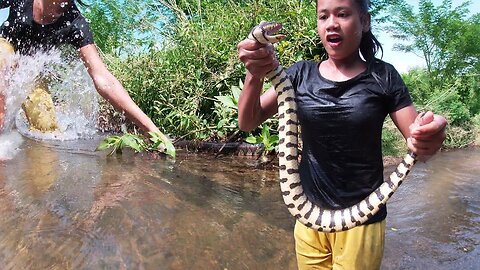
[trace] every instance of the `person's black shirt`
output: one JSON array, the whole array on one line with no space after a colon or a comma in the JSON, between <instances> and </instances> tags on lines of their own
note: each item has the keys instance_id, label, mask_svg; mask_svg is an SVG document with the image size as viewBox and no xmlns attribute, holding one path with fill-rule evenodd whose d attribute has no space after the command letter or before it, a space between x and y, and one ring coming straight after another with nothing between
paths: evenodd
<instances>
[{"instance_id":1,"label":"person's black shirt","mask_svg":"<svg viewBox=\"0 0 480 270\"><path fill-rule=\"evenodd\" d=\"M94 44L93 37L90 30L89 25L76 6L74 2L71 3L71 8L57 20L51 24L41 25L34 21L33 16L33 0L0 0L0 8L10 7L8 19L0 26L0 35L8 40L14 47L18 51L23 54L29 54L39 49L48 50L55 46L62 44L71 44L77 49L89 44Z\"/></svg>"},{"instance_id":2,"label":"person's black shirt","mask_svg":"<svg viewBox=\"0 0 480 270\"><path fill-rule=\"evenodd\" d=\"M411 98L405 85L397 71L389 64L379 60L364 72L353 78L342 82L335 82L322 77L319 71L319 62L307 61L302 61L295 64L287 70L296 91L296 95L303 147L300 168L301 183L308 198L320 206L332 209L340 209L352 206L365 198L383 183L383 165L381 143L382 126L387 115L412 104ZM384 219L387 213L385 206L365 224L376 222Z\"/></svg>"}]
</instances>

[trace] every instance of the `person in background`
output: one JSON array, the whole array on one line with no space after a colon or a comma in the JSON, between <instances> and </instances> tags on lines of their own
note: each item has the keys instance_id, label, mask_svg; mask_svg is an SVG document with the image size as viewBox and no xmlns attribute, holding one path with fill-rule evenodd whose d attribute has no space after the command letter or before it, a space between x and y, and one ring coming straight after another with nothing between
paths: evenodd
<instances>
[{"instance_id":1,"label":"person in background","mask_svg":"<svg viewBox=\"0 0 480 270\"><path fill-rule=\"evenodd\" d=\"M371 20L368 0L317 0L317 31L327 55L324 61L299 61L289 68L287 73L295 89L298 108L297 113L302 129L303 150L299 168L302 186L309 200L325 208L340 209L352 206L365 198L384 182L381 142L382 127L385 119L388 114L406 139L409 149L422 158L435 154L441 147L446 136L445 129L447 122L444 117L428 112L418 115L403 80L393 66L375 57L381 45L371 32ZM297 220L294 231L296 254L299 269L379 269L383 255L387 207L383 208L362 225L343 232L325 233L308 228ZM239 59L245 64L247 73L238 104L238 121L241 130L251 131L278 111L275 89L271 88L262 94L264 78L267 73L277 67L278 63L272 46L245 39L237 45Z\"/></svg>"},{"instance_id":2,"label":"person in background","mask_svg":"<svg viewBox=\"0 0 480 270\"><path fill-rule=\"evenodd\" d=\"M117 79L108 70L98 53L89 25L80 12L74 0L0 0L0 8L10 8L8 19L0 26L0 35L5 39L21 54L31 54L39 50L48 50L61 44L70 44L76 48L99 94L120 111L146 133L151 131L161 133L149 117L137 106ZM40 77L39 82L23 106L31 127L43 131L52 131L58 128L56 121L52 102L44 81ZM0 100L0 116L4 114L5 105L3 96ZM82 1L75 1L82 5ZM0 121L3 125L3 117Z\"/></svg>"}]
</instances>

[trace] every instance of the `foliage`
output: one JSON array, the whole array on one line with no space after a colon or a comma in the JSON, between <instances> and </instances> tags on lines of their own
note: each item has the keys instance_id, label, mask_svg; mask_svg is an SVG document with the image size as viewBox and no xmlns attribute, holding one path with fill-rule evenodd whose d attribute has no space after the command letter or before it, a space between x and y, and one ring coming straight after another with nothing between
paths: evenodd
<instances>
[{"instance_id":1,"label":"foliage","mask_svg":"<svg viewBox=\"0 0 480 270\"><path fill-rule=\"evenodd\" d=\"M447 130L447 138L445 143L446 147L452 148L461 147L471 144L475 141L475 132L478 128L478 123L474 122L474 117L480 113L480 101L478 97L480 96L480 82L478 76L459 76L453 80L446 80L441 83L437 83L431 87L430 78L425 70L415 69L402 76L413 98L418 110L423 111L430 110L446 117L449 123Z\"/></svg>"},{"instance_id":2,"label":"foliage","mask_svg":"<svg viewBox=\"0 0 480 270\"><path fill-rule=\"evenodd\" d=\"M474 127L473 132L475 139L474 144L476 145L480 145L480 113L474 116L472 120L473 126Z\"/></svg>"},{"instance_id":3,"label":"foliage","mask_svg":"<svg viewBox=\"0 0 480 270\"><path fill-rule=\"evenodd\" d=\"M428 73L437 81L441 81L459 75L468 73L474 71L478 73L480 65L480 48L478 45L480 41L480 37L478 33L480 30L480 15L476 14L468 18L466 16L469 12L468 7L471 2L466 2L456 7L452 7L452 0L443 0L439 6L435 6L431 0L420 0L418 13L415 13L414 8L405 1L398 1L398 3L391 6L390 17L390 23L393 25L389 28L393 37L401 41L395 45L395 49L406 52L412 52L420 56L425 59Z\"/></svg>"},{"instance_id":4,"label":"foliage","mask_svg":"<svg viewBox=\"0 0 480 270\"><path fill-rule=\"evenodd\" d=\"M243 85L242 81L240 81L238 86L231 86L231 93L221 96L215 96L215 105L214 112L216 113L219 120L217 124L217 132L219 137L223 137L232 132L236 132L233 130L238 130L238 101Z\"/></svg>"},{"instance_id":5,"label":"foliage","mask_svg":"<svg viewBox=\"0 0 480 270\"><path fill-rule=\"evenodd\" d=\"M250 143L251 144L263 144L265 149L265 153L269 153L275 150L278 144L279 140L279 139L278 135L272 135L269 128L268 123L265 123L261 125L261 133L257 135L250 135L250 136L246 138L246 142Z\"/></svg>"},{"instance_id":6,"label":"foliage","mask_svg":"<svg viewBox=\"0 0 480 270\"><path fill-rule=\"evenodd\" d=\"M406 149L406 145L405 140L403 136L389 117L384 124L382 131L382 151L383 155L388 156L398 156L405 153Z\"/></svg>"},{"instance_id":7,"label":"foliage","mask_svg":"<svg viewBox=\"0 0 480 270\"><path fill-rule=\"evenodd\" d=\"M405 82L410 91L412 97L420 110L432 110L447 117L451 125L461 126L463 124L468 123L469 119L480 112L480 104L479 100L480 92L480 82L478 77L474 76L460 76L451 80L446 80L433 86L429 82L430 79L426 71L414 69L403 75Z\"/></svg>"},{"instance_id":8,"label":"foliage","mask_svg":"<svg viewBox=\"0 0 480 270\"><path fill-rule=\"evenodd\" d=\"M314 4L309 1L201 1L185 0L183 1L160 1L172 9L176 19L167 25L169 35L165 35L165 47L161 50L148 52L123 59L113 59L109 64L113 73L119 78L137 104L154 120L155 124L162 127L167 133L192 139L206 139L226 136L233 128L223 129L237 123L235 119L224 120L221 113L211 109L216 107L217 97L229 95L231 91L245 75L245 69L238 60L236 44L247 36L252 27L262 19L281 21L285 26L284 30L290 38L279 46L279 57L286 67L301 58L317 57L313 48L319 44L315 31L316 18ZM220 132L216 131L217 126L221 128Z\"/></svg>"},{"instance_id":9,"label":"foliage","mask_svg":"<svg viewBox=\"0 0 480 270\"><path fill-rule=\"evenodd\" d=\"M101 151L111 149L108 155L112 155L115 153L121 154L123 149L126 147L134 149L136 152L151 151L156 151L164 153L168 155L173 158L175 158L176 154L175 148L169 139L162 134L154 132L148 132L149 136L148 139L141 135L129 133L125 133L121 136L117 135L113 135L106 138L97 146L97 151Z\"/></svg>"},{"instance_id":10,"label":"foliage","mask_svg":"<svg viewBox=\"0 0 480 270\"><path fill-rule=\"evenodd\" d=\"M157 1L153 0L92 0L84 7L82 5L82 13L88 20L97 46L104 54L112 54L118 57L127 54L135 54L154 49L161 40L159 38L163 32L163 26L172 19L168 9Z\"/></svg>"},{"instance_id":11,"label":"foliage","mask_svg":"<svg viewBox=\"0 0 480 270\"><path fill-rule=\"evenodd\" d=\"M420 0L418 6L418 13L405 0L401 0L391 6L390 29L392 36L401 41L394 48L406 52L412 52L424 58L427 65L425 70L419 69L411 70L403 76L405 82L409 89L415 103L420 110L431 110L446 117L449 123L445 145L449 147L462 147L475 141L478 125L473 119L480 111L480 83L479 79L480 67L480 38L478 34L480 30L480 14L471 14L468 9L469 1L453 8L451 0L443 0L441 4L436 6L429 0Z\"/></svg>"},{"instance_id":12,"label":"foliage","mask_svg":"<svg viewBox=\"0 0 480 270\"><path fill-rule=\"evenodd\" d=\"M279 60L286 67L301 59L323 59L324 53L316 32L315 1L290 0L282 1L250 0L235 1L231 0L160 0L132 1L100 0L91 2L84 13L91 23L97 43L109 68L122 83L139 106L160 127L174 137L205 140L213 138L224 139L233 133L238 133L236 104L246 70L238 59L236 46L260 20L282 22L287 39L275 45ZM397 45L398 49L415 52L428 59L428 70L412 70L403 77L419 110L431 109L440 114L447 116L450 126L464 130L466 134L473 133L475 122L470 119L480 113L478 34L480 15L476 14L466 18L468 2L453 9L450 0L444 0L441 6L436 7L428 0L421 0L418 13L403 0L374 0L371 11L374 21L390 21L392 34L402 42ZM270 132L276 130L277 122L271 119L252 133L249 140L261 141L265 138L275 138ZM387 123L384 135L384 150L394 153L397 135L394 126ZM458 140L451 138L451 145L463 145L465 140ZM263 133L267 126L268 135Z\"/></svg>"}]
</instances>

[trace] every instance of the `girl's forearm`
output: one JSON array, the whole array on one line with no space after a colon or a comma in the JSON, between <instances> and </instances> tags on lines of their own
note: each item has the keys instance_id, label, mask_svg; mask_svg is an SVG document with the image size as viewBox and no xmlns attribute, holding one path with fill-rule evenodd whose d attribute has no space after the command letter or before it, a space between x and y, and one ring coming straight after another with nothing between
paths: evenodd
<instances>
[{"instance_id":1,"label":"girl's forearm","mask_svg":"<svg viewBox=\"0 0 480 270\"><path fill-rule=\"evenodd\" d=\"M150 131L159 132L159 130L153 122L135 103L118 81L114 80L113 82L106 84L100 85L96 85L97 90L101 96L107 100L115 109L125 114L126 117L137 125L140 129L146 133Z\"/></svg>"},{"instance_id":2,"label":"girl's forearm","mask_svg":"<svg viewBox=\"0 0 480 270\"><path fill-rule=\"evenodd\" d=\"M263 86L263 79L253 77L250 73L247 72L243 88L238 101L238 118L239 128L244 131L250 131L256 128L261 122L260 117L262 109L261 108L260 97Z\"/></svg>"}]
</instances>

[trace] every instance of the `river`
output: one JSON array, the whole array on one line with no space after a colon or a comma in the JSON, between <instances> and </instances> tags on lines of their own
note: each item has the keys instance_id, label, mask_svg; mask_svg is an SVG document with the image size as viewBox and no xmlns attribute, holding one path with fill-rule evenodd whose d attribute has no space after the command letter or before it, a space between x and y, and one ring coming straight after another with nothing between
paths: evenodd
<instances>
[{"instance_id":1,"label":"river","mask_svg":"<svg viewBox=\"0 0 480 270\"><path fill-rule=\"evenodd\" d=\"M13 159L0 163L0 256L0 269L284 269L296 269L293 236L294 221L284 205L280 193L275 160L267 165L252 157L222 156L179 152L175 162L147 154L136 154L126 150L122 155L106 156L106 152L95 152L100 136L90 140L58 141L38 141L25 139ZM389 202L385 251L382 269L480 269L480 184L480 149L466 149L440 153L426 163L418 163L405 181Z\"/></svg>"}]
</instances>

